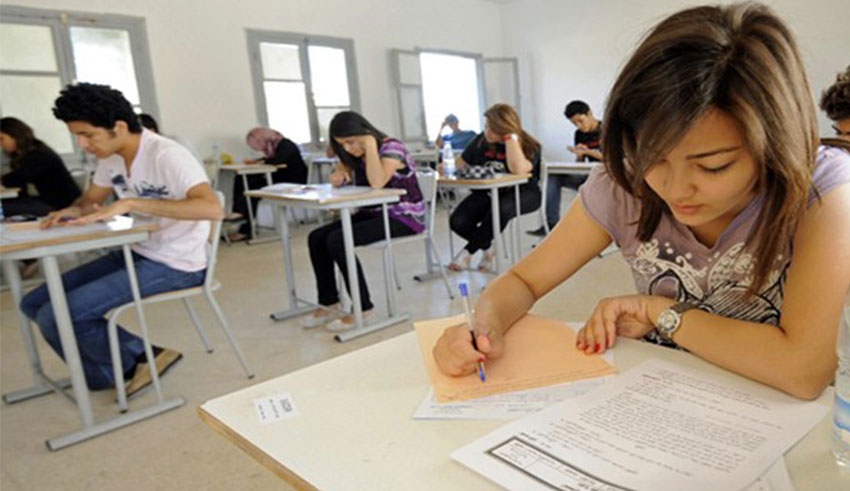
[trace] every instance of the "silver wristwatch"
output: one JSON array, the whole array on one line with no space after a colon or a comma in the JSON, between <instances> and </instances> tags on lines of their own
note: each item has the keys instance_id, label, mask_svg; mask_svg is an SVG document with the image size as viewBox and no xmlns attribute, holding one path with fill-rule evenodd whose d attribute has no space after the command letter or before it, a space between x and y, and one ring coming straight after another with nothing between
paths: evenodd
<instances>
[{"instance_id":1,"label":"silver wristwatch","mask_svg":"<svg viewBox=\"0 0 850 491\"><path fill-rule=\"evenodd\" d=\"M699 307L695 304L684 302L679 302L661 312L656 322L656 328L661 337L672 342L672 335L678 330L681 324L681 316L687 311Z\"/></svg>"}]
</instances>

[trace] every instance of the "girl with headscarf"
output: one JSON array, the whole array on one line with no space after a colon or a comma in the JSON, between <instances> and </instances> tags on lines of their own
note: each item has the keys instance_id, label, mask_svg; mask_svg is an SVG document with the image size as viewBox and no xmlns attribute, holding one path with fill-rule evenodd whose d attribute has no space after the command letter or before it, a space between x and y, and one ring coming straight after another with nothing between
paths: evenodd
<instances>
[{"instance_id":1,"label":"girl with headscarf","mask_svg":"<svg viewBox=\"0 0 850 491\"><path fill-rule=\"evenodd\" d=\"M293 141L286 138L279 132L270 128L257 127L247 132L246 143L250 148L263 154L262 158L244 161L249 164L285 165L274 172L271 177L274 183L289 182L303 184L307 182L307 168L299 148ZM234 183L233 202L233 211L249 217L247 206L244 197L244 187L241 179L236 179ZM251 189L257 189L266 185L265 175L248 175L248 184ZM240 228L238 232L231 235L231 240L245 240L252 229L250 223L246 222ZM256 216L258 201L253 199L251 204L254 218Z\"/></svg>"}]
</instances>

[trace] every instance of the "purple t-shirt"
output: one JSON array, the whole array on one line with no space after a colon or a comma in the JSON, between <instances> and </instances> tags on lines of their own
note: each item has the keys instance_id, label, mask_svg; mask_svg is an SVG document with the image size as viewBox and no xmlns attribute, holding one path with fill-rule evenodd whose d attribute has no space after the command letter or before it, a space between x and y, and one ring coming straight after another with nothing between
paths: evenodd
<instances>
[{"instance_id":1,"label":"purple t-shirt","mask_svg":"<svg viewBox=\"0 0 850 491\"><path fill-rule=\"evenodd\" d=\"M388 213L390 217L406 225L415 233L422 233L425 229L425 223L426 205L419 186L415 170L415 162L402 142L391 137L382 142L379 148L379 157L399 160L407 167L397 170L386 184L385 188L394 188L406 190L406 194L401 196L399 202L388 205ZM365 166L362 162L354 171L354 184L361 185L368 185L368 179L366 173ZM381 213L381 206L361 208L361 212L376 213Z\"/></svg>"},{"instance_id":2,"label":"purple t-shirt","mask_svg":"<svg viewBox=\"0 0 850 491\"><path fill-rule=\"evenodd\" d=\"M791 236L785 239L788 245L777 259L761 292L745 300L746 291L752 280L752 271L755 261L745 243L763 205L763 196L757 196L730 224L711 248L700 243L689 228L665 213L649 241L641 242L637 237L640 202L622 188L608 175L603 166L598 166L580 189L580 197L587 212L614 240L631 269L638 293L662 296L698 304L704 310L730 318L778 325L782 303L783 288L787 269L791 261ZM850 154L837 148L819 147L813 178L813 186L822 197L835 187L850 182ZM651 331L646 339L664 344L655 331ZM816 200L814 193L810 193L809 206Z\"/></svg>"}]
</instances>

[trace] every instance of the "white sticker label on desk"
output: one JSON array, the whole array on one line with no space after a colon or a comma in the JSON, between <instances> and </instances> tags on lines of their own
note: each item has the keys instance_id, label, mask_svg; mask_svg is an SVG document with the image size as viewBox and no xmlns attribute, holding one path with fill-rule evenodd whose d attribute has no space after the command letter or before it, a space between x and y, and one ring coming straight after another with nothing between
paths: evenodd
<instances>
[{"instance_id":1,"label":"white sticker label on desk","mask_svg":"<svg viewBox=\"0 0 850 491\"><path fill-rule=\"evenodd\" d=\"M255 399L254 403L260 424L268 424L297 416L298 413L290 393L282 392L274 395Z\"/></svg>"}]
</instances>

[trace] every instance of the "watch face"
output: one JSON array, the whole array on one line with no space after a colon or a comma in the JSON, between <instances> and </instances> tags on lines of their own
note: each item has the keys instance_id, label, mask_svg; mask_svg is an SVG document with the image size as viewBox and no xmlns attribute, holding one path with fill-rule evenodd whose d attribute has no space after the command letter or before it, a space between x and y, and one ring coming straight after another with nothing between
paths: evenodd
<instances>
[{"instance_id":1,"label":"watch face","mask_svg":"<svg viewBox=\"0 0 850 491\"><path fill-rule=\"evenodd\" d=\"M662 334L666 335L676 328L679 322L680 316L674 311L669 309L662 312L658 319L658 323L657 328Z\"/></svg>"}]
</instances>

